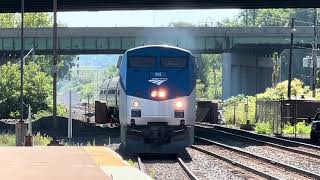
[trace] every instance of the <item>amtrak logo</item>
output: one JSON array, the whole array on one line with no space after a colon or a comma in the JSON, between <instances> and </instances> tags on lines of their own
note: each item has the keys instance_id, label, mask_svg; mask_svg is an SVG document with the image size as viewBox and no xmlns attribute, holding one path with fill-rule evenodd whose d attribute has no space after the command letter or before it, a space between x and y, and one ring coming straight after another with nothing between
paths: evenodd
<instances>
[{"instance_id":1,"label":"amtrak logo","mask_svg":"<svg viewBox=\"0 0 320 180\"><path fill-rule=\"evenodd\" d=\"M155 84L160 85L164 82L168 80L167 78L152 78L151 80L147 80L150 82Z\"/></svg>"}]
</instances>

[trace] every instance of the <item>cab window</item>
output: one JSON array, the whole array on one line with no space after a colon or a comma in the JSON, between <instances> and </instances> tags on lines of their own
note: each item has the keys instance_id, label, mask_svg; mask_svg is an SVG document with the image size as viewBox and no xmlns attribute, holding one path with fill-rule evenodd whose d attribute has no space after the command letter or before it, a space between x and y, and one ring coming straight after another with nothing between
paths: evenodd
<instances>
[{"instance_id":1,"label":"cab window","mask_svg":"<svg viewBox=\"0 0 320 180\"><path fill-rule=\"evenodd\" d=\"M165 67L180 68L185 68L187 65L187 58L185 57L162 57L161 60L160 65L161 63L161 67Z\"/></svg>"},{"instance_id":2,"label":"cab window","mask_svg":"<svg viewBox=\"0 0 320 180\"><path fill-rule=\"evenodd\" d=\"M141 57L136 56L132 56L130 57L129 55L128 60L128 67L131 68L142 68L155 67L156 62L156 58L154 57L145 57L141 56Z\"/></svg>"}]
</instances>

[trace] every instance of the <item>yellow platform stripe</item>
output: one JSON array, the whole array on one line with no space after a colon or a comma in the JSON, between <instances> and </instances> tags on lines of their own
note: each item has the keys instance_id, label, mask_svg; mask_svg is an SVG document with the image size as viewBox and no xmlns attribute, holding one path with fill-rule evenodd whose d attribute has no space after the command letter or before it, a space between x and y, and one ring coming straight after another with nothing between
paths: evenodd
<instances>
[{"instance_id":1,"label":"yellow platform stripe","mask_svg":"<svg viewBox=\"0 0 320 180\"><path fill-rule=\"evenodd\" d=\"M83 147L83 148L86 152L95 162L99 167L108 166L128 166L128 164L123 160L121 156L112 150L106 147L100 146L102 147L94 146L85 146L87 147Z\"/></svg>"}]
</instances>

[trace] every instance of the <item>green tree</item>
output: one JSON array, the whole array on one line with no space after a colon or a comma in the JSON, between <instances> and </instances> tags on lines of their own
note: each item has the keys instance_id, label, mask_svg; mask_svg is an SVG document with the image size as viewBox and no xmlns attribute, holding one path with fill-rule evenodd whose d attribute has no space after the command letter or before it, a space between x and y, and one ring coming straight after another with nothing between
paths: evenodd
<instances>
[{"instance_id":1,"label":"green tree","mask_svg":"<svg viewBox=\"0 0 320 180\"><path fill-rule=\"evenodd\" d=\"M26 28L37 27L52 27L53 23L52 18L48 13L42 12L44 13L26 13L25 16L24 21L24 25Z\"/></svg>"},{"instance_id":2,"label":"green tree","mask_svg":"<svg viewBox=\"0 0 320 180\"><path fill-rule=\"evenodd\" d=\"M274 53L273 56L272 61L273 59L273 66L272 81L272 86L275 87L279 81L280 79L280 64L279 64L280 62L278 58L278 53Z\"/></svg>"},{"instance_id":3,"label":"green tree","mask_svg":"<svg viewBox=\"0 0 320 180\"><path fill-rule=\"evenodd\" d=\"M205 89L204 84L200 81L202 80L197 79L196 82L196 95L197 99L202 99L206 98L205 93Z\"/></svg>"},{"instance_id":4,"label":"green tree","mask_svg":"<svg viewBox=\"0 0 320 180\"><path fill-rule=\"evenodd\" d=\"M74 63L75 56L65 55L61 56L59 56L58 69L58 76L60 79L61 80L68 78L70 78L70 70L74 65L75 67L75 61ZM52 57L47 55L39 55L34 58L36 59L32 59L32 57L28 57L26 60L28 64L28 62L33 62L39 65L40 66L40 70L47 73L47 74L51 74L52 66Z\"/></svg>"},{"instance_id":5,"label":"green tree","mask_svg":"<svg viewBox=\"0 0 320 180\"><path fill-rule=\"evenodd\" d=\"M27 28L32 28L36 27L40 28L47 27L52 27L52 18L49 13L26 13L25 15L24 26ZM69 72L70 68L74 66L74 56L61 56L59 57L58 68L58 78L63 79L70 76ZM20 14L15 14L9 13L11 14L0 14L0 28L15 28L20 27L21 18L20 20ZM27 60L27 62L32 62L32 61L40 65L41 72L42 71L51 74L52 64L52 56L46 56L42 55L40 56L36 56L35 60L33 60L30 56ZM37 49L36 52L37 54Z\"/></svg>"},{"instance_id":6,"label":"green tree","mask_svg":"<svg viewBox=\"0 0 320 180\"><path fill-rule=\"evenodd\" d=\"M81 90L80 93L81 99L84 100L91 99L94 95L94 87L93 83L90 83L83 85Z\"/></svg>"},{"instance_id":7,"label":"green tree","mask_svg":"<svg viewBox=\"0 0 320 180\"><path fill-rule=\"evenodd\" d=\"M31 63L25 66L24 97L25 108L24 115L26 115L27 111L27 104L31 105L34 114L35 113L39 112L37 111L46 110L49 108L48 104L50 104L52 99L50 98L52 90L52 86L51 85L52 81L46 73L40 71L40 67L34 63ZM20 72L18 64L11 64L9 63L0 67L0 84L0 118L17 118L19 114L20 102Z\"/></svg>"},{"instance_id":8,"label":"green tree","mask_svg":"<svg viewBox=\"0 0 320 180\"><path fill-rule=\"evenodd\" d=\"M26 59L24 89L24 98L25 108L24 115L26 115L27 109L26 105L30 104L34 113L42 111L52 111L52 80L51 76L52 58L51 56L37 56L34 60L30 57ZM18 65L13 65L9 63L0 67L0 74L1 78L0 83L0 118L17 118L19 114L20 104L20 72ZM52 27L52 19L49 13L26 13L25 16L24 26L28 28L33 27ZM0 28L16 28L20 27L20 14L0 14ZM69 75L69 69L74 65L72 56L62 56L59 58L58 69L58 76L62 79Z\"/></svg>"},{"instance_id":9,"label":"green tree","mask_svg":"<svg viewBox=\"0 0 320 180\"><path fill-rule=\"evenodd\" d=\"M24 25L26 28L35 27L52 27L52 19L49 13L25 13L24 21ZM3 28L15 28L20 27L21 17L21 15L20 14L8 13L6 14L0 14L0 27Z\"/></svg>"},{"instance_id":10,"label":"green tree","mask_svg":"<svg viewBox=\"0 0 320 180\"><path fill-rule=\"evenodd\" d=\"M313 25L313 16L314 16L312 8L297 8L295 9L245 9L241 10L239 14L233 19L226 19L219 23L217 23L221 25L220 26L238 27L239 26L289 26L291 21L291 17L295 17L295 25L298 26L309 26Z\"/></svg>"},{"instance_id":11,"label":"green tree","mask_svg":"<svg viewBox=\"0 0 320 180\"><path fill-rule=\"evenodd\" d=\"M104 73L104 77L109 78L118 77L119 72L118 71L118 67L117 69L116 65L111 65L107 67Z\"/></svg>"},{"instance_id":12,"label":"green tree","mask_svg":"<svg viewBox=\"0 0 320 180\"><path fill-rule=\"evenodd\" d=\"M222 64L221 57L220 55L212 54L204 54L198 59L199 63L199 69L197 73L197 77L204 86L204 96L208 99L217 99L220 97L222 90Z\"/></svg>"},{"instance_id":13,"label":"green tree","mask_svg":"<svg viewBox=\"0 0 320 180\"><path fill-rule=\"evenodd\" d=\"M0 28L10 28L17 27L18 21L19 23L18 16L15 14L9 13L11 14L0 14Z\"/></svg>"}]
</instances>

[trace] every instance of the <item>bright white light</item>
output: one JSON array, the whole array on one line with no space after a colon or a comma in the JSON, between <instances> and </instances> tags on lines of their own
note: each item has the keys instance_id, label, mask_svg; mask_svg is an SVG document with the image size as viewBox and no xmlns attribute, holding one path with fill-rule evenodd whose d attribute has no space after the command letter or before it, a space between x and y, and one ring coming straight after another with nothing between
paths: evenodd
<instances>
[{"instance_id":1,"label":"bright white light","mask_svg":"<svg viewBox=\"0 0 320 180\"><path fill-rule=\"evenodd\" d=\"M160 98L165 98L166 96L166 92L164 90L160 90L158 96Z\"/></svg>"},{"instance_id":2,"label":"bright white light","mask_svg":"<svg viewBox=\"0 0 320 180\"><path fill-rule=\"evenodd\" d=\"M151 97L155 98L157 95L157 90L156 92L155 90L151 92Z\"/></svg>"},{"instance_id":3,"label":"bright white light","mask_svg":"<svg viewBox=\"0 0 320 180\"><path fill-rule=\"evenodd\" d=\"M176 104L175 104L177 108L182 108L183 107L183 103L181 101L177 101Z\"/></svg>"},{"instance_id":4,"label":"bright white light","mask_svg":"<svg viewBox=\"0 0 320 180\"><path fill-rule=\"evenodd\" d=\"M134 102L133 100L133 107L138 108L140 105L139 101L135 100Z\"/></svg>"}]
</instances>

